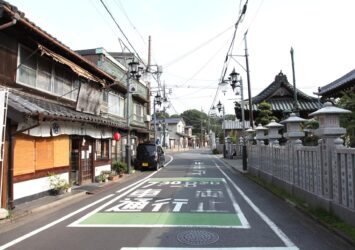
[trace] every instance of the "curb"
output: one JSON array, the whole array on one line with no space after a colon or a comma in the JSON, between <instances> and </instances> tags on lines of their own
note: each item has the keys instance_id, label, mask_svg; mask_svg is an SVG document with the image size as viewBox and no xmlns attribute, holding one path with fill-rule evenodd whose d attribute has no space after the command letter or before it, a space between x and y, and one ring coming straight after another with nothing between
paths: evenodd
<instances>
[{"instance_id":1,"label":"curb","mask_svg":"<svg viewBox=\"0 0 355 250\"><path fill-rule=\"evenodd\" d=\"M64 195L67 197L60 197L56 200L37 207L27 209L23 211L15 213L11 211L8 213L10 213L10 217L6 219L0 220L0 224L13 223L20 219L25 217L31 214L35 214L40 212L57 206L64 202L68 202L69 201L85 195L85 191L79 191L75 194L68 195Z\"/></svg>"}]
</instances>

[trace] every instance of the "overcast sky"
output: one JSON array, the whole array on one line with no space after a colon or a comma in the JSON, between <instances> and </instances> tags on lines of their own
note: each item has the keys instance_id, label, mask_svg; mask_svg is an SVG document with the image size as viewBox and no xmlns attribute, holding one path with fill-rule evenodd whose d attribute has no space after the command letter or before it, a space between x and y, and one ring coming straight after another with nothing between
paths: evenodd
<instances>
[{"instance_id":1,"label":"overcast sky","mask_svg":"<svg viewBox=\"0 0 355 250\"><path fill-rule=\"evenodd\" d=\"M142 59L147 60L148 48L148 35L152 36L152 47L153 63L164 67L161 79L173 92L169 97L172 104L169 113L181 113L188 109L202 110L207 113L213 103L225 58L234 32L234 25L245 2L238 0L103 0ZM355 65L355 34L354 30L355 18L355 0L250 0L245 17L239 26L232 55L244 55L244 33L248 30L247 35L252 96L256 95L271 83L280 71L287 75L289 82L293 84L290 50L292 45L294 49L296 80L297 88L310 95L320 86L324 86L352 70ZM119 39L126 41L99 0L7 0L12 4L18 7L31 21L74 50L102 47L109 51L121 51ZM225 94L221 92L214 101L225 103L227 113L233 113L233 102L236 97L229 86ZM245 57L238 56L231 60L227 74L234 68L240 73L246 86ZM244 97L248 94L245 85Z\"/></svg>"}]
</instances>

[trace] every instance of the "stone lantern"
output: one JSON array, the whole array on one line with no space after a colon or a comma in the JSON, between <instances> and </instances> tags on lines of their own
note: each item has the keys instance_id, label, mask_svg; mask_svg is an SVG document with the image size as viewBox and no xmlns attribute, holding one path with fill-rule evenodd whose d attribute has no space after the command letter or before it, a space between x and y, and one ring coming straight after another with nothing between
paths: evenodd
<instances>
[{"instance_id":1,"label":"stone lantern","mask_svg":"<svg viewBox=\"0 0 355 250\"><path fill-rule=\"evenodd\" d=\"M324 196L329 199L333 199L333 181L339 179L337 166L333 166L332 162L336 156L334 149L342 146L343 141L338 137L346 133L346 129L341 127L340 128L339 117L342 114L351 113L351 111L335 107L330 102L326 102L321 109L320 109L308 115L313 116L319 121L319 128L315 130L315 134L321 138L318 142L321 150L323 153L323 164L322 166L324 170L322 174L324 189ZM338 196L340 195L336 194Z\"/></svg>"},{"instance_id":2,"label":"stone lantern","mask_svg":"<svg viewBox=\"0 0 355 250\"><path fill-rule=\"evenodd\" d=\"M264 127L260 124L255 128L256 134L255 139L257 140L257 144L261 144L262 146L264 143L264 141L263 140L267 138L265 135L265 131L268 129Z\"/></svg>"},{"instance_id":3,"label":"stone lantern","mask_svg":"<svg viewBox=\"0 0 355 250\"><path fill-rule=\"evenodd\" d=\"M279 129L285 126L282 126L284 125L278 123L274 120L270 120L272 121L264 127L267 127L269 129L268 134L269 143L272 144L278 145L278 139L282 137L279 133Z\"/></svg>"},{"instance_id":4,"label":"stone lantern","mask_svg":"<svg viewBox=\"0 0 355 250\"><path fill-rule=\"evenodd\" d=\"M250 128L245 131L247 134L247 140L251 142L252 142L254 138L254 134L255 130L251 128Z\"/></svg>"},{"instance_id":5,"label":"stone lantern","mask_svg":"<svg viewBox=\"0 0 355 250\"><path fill-rule=\"evenodd\" d=\"M319 123L319 128L315 130L315 135L316 135L322 138L334 138L334 139L346 133L346 129L341 127L340 128L339 116L342 114L351 113L351 111L333 106L333 104L329 102L327 102L322 106L324 107L310 114L309 115L309 116L313 116L318 119Z\"/></svg>"},{"instance_id":6,"label":"stone lantern","mask_svg":"<svg viewBox=\"0 0 355 250\"><path fill-rule=\"evenodd\" d=\"M303 137L304 137L305 134L304 133L301 129L301 123L306 121L306 119L301 118L297 116L296 115L295 113L291 113L289 117L285 120L284 120L279 123L286 124L287 132L288 133L284 133L284 137L290 140L294 140L294 141Z\"/></svg>"}]
</instances>

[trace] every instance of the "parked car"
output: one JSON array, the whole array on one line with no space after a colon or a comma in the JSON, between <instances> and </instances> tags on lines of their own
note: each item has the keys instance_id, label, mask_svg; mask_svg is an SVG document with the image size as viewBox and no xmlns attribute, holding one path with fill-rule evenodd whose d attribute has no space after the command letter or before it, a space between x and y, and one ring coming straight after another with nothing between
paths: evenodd
<instances>
[{"instance_id":1,"label":"parked car","mask_svg":"<svg viewBox=\"0 0 355 250\"><path fill-rule=\"evenodd\" d=\"M136 158L134 162L134 166L139 169L152 169L157 170L161 167L164 167L165 158L164 151L160 145L157 145L153 143L139 143L137 147Z\"/></svg>"}]
</instances>

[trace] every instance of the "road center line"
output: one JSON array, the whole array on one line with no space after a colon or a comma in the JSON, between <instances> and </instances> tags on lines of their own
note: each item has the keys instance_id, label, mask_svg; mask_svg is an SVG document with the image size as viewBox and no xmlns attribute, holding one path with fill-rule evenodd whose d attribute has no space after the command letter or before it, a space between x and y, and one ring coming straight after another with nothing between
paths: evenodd
<instances>
[{"instance_id":1,"label":"road center line","mask_svg":"<svg viewBox=\"0 0 355 250\"><path fill-rule=\"evenodd\" d=\"M249 198L232 180L218 165L214 160L215 165L232 185L243 198L249 205L264 221L275 233L284 243L287 247L295 247L295 244L285 235L281 229L277 227L277 225L262 212ZM227 166L224 162L220 160L215 156L215 158L225 166L227 167Z\"/></svg>"}]
</instances>

